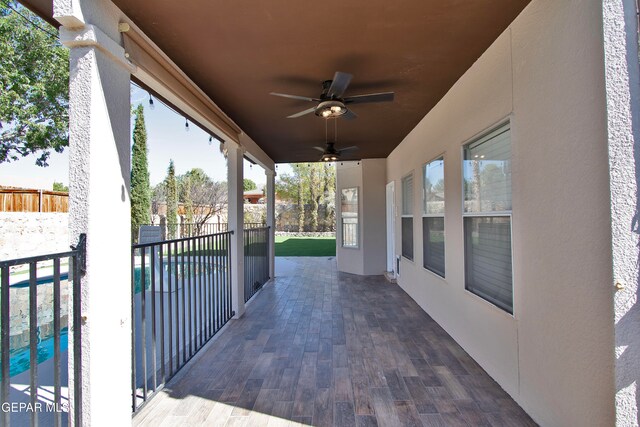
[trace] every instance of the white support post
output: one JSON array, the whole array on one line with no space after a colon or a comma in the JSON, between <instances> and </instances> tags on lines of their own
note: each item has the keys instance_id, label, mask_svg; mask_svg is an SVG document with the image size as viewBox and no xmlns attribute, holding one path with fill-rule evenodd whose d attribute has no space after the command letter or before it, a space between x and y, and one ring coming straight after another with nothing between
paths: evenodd
<instances>
[{"instance_id":1,"label":"white support post","mask_svg":"<svg viewBox=\"0 0 640 427\"><path fill-rule=\"evenodd\" d=\"M275 177L276 175L275 171L269 170L265 170L266 178L266 210L267 226L270 227L269 232L269 276L272 280L275 276Z\"/></svg>"},{"instance_id":2,"label":"white support post","mask_svg":"<svg viewBox=\"0 0 640 427\"><path fill-rule=\"evenodd\" d=\"M638 31L635 0L607 0L603 3L603 24L608 140L610 179L612 250L612 264L614 301L615 331L615 406L617 426L638 426L640 411L640 357L638 357L640 345L640 306L637 302L639 289L638 279L640 275L638 260L640 255L638 244L640 207L638 196L640 186L640 79L638 51Z\"/></svg>"},{"instance_id":3,"label":"white support post","mask_svg":"<svg viewBox=\"0 0 640 427\"><path fill-rule=\"evenodd\" d=\"M228 157L227 155L228 169L228 229L233 231L234 233L231 239L231 257L232 299L232 306L235 313L234 318L239 318L243 315L245 310L244 291L244 217L243 182L243 148L231 141L226 142Z\"/></svg>"},{"instance_id":4,"label":"white support post","mask_svg":"<svg viewBox=\"0 0 640 427\"><path fill-rule=\"evenodd\" d=\"M69 222L71 243L75 245L81 232L87 234L86 273L81 279L81 394L82 425L98 425L107 422L111 425L130 425L132 412L131 367L131 248L129 187L130 179L130 73L133 69L125 57L118 28L118 11L110 2L90 0L54 0L54 18L60 21L60 41L70 49L69 155L70 183ZM75 372L70 372L70 405L73 406ZM72 367L74 354L73 334L69 333L69 359Z\"/></svg>"}]
</instances>

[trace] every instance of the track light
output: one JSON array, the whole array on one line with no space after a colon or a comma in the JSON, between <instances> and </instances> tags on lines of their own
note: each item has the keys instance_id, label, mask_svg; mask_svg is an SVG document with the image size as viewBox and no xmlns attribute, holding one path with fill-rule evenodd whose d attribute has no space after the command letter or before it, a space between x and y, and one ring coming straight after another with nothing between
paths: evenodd
<instances>
[{"instance_id":1,"label":"track light","mask_svg":"<svg viewBox=\"0 0 640 427\"><path fill-rule=\"evenodd\" d=\"M149 106L151 110L154 110L155 108L154 101L150 93L149 98Z\"/></svg>"},{"instance_id":2,"label":"track light","mask_svg":"<svg viewBox=\"0 0 640 427\"><path fill-rule=\"evenodd\" d=\"M188 132L189 132L190 128L189 130L189 123L187 119L185 117L185 131Z\"/></svg>"},{"instance_id":3,"label":"track light","mask_svg":"<svg viewBox=\"0 0 640 427\"><path fill-rule=\"evenodd\" d=\"M210 134L209 138L208 143L209 141L209 145L212 145L213 138Z\"/></svg>"}]
</instances>

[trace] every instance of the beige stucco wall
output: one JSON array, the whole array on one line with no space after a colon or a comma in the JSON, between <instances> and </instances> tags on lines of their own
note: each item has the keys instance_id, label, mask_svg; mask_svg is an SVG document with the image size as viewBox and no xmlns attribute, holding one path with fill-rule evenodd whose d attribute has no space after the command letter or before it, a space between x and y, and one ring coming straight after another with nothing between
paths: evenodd
<instances>
[{"instance_id":1,"label":"beige stucco wall","mask_svg":"<svg viewBox=\"0 0 640 427\"><path fill-rule=\"evenodd\" d=\"M386 159L366 159L356 162L337 162L336 183L337 183L336 204L337 224L336 241L337 249L336 253L338 270L361 275L379 275L384 273L386 253L385 193L386 175ZM352 187L359 187L359 248L342 248L340 199L341 189Z\"/></svg>"},{"instance_id":2,"label":"beige stucco wall","mask_svg":"<svg viewBox=\"0 0 640 427\"><path fill-rule=\"evenodd\" d=\"M422 164L444 153L445 160L446 236L446 279L442 279L422 268L421 179L415 179L414 262L401 260L399 284L476 359L493 378L542 426L597 426L614 424L613 328L609 198L603 64L601 2L534 0L391 154L387 162L387 181L396 181L396 203L400 206L400 178L413 169L420 178ZM512 149L514 316L510 315L464 290L461 145L506 118L511 121ZM396 248L400 248L400 220L396 219Z\"/></svg>"},{"instance_id":3,"label":"beige stucco wall","mask_svg":"<svg viewBox=\"0 0 640 427\"><path fill-rule=\"evenodd\" d=\"M337 188L336 195L336 250L337 266L339 271L355 274L363 274L362 235L363 228L361 219L363 206L362 199L362 169L359 162L338 162L336 168L336 184ZM358 187L359 191L358 207L360 220L358 224L359 244L358 248L342 248L341 215L341 208L340 195L343 188Z\"/></svg>"},{"instance_id":4,"label":"beige stucco wall","mask_svg":"<svg viewBox=\"0 0 640 427\"><path fill-rule=\"evenodd\" d=\"M386 159L363 159L362 163L363 167L362 173L363 179L363 231L362 239L364 251L363 256L363 274L368 275L379 275L384 273L386 264L386 226L385 211Z\"/></svg>"}]
</instances>

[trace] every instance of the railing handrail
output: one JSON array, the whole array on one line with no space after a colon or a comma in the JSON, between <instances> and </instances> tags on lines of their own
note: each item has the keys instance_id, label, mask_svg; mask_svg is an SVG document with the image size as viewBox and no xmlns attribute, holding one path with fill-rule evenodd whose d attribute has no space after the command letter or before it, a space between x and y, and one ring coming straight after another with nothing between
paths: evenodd
<instances>
[{"instance_id":1,"label":"railing handrail","mask_svg":"<svg viewBox=\"0 0 640 427\"><path fill-rule=\"evenodd\" d=\"M259 230L260 230L270 229L272 227L268 226L265 226L261 227L257 227L247 228L243 228L243 231Z\"/></svg>"},{"instance_id":2,"label":"railing handrail","mask_svg":"<svg viewBox=\"0 0 640 427\"><path fill-rule=\"evenodd\" d=\"M33 262L39 262L44 261L51 260L55 258L61 258L73 256L79 252L76 250L70 250L70 251L48 254L9 260L0 261L0 268L5 267L9 267L17 265L26 264Z\"/></svg>"},{"instance_id":3,"label":"railing handrail","mask_svg":"<svg viewBox=\"0 0 640 427\"><path fill-rule=\"evenodd\" d=\"M175 239L166 240L158 241L150 243L138 244L131 244L132 249L144 248L156 245L167 244L176 242L180 242L201 237L208 237L227 234L227 233L233 235L235 230L231 230L229 231L221 232L203 235L186 237Z\"/></svg>"}]
</instances>

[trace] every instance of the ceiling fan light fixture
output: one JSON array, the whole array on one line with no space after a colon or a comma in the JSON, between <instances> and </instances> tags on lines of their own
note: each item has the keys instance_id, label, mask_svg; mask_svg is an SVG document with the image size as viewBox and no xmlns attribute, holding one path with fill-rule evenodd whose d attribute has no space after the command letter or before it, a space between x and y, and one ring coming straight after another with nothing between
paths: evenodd
<instances>
[{"instance_id":1,"label":"ceiling fan light fixture","mask_svg":"<svg viewBox=\"0 0 640 427\"><path fill-rule=\"evenodd\" d=\"M338 117L346 113L347 109L343 103L339 101L335 100L327 100L329 101L324 101L319 104L315 111L315 114L324 118L331 118Z\"/></svg>"},{"instance_id":2,"label":"ceiling fan light fixture","mask_svg":"<svg viewBox=\"0 0 640 427\"><path fill-rule=\"evenodd\" d=\"M323 162L333 162L338 160L338 155L333 153L327 153L323 154L320 160Z\"/></svg>"}]
</instances>

